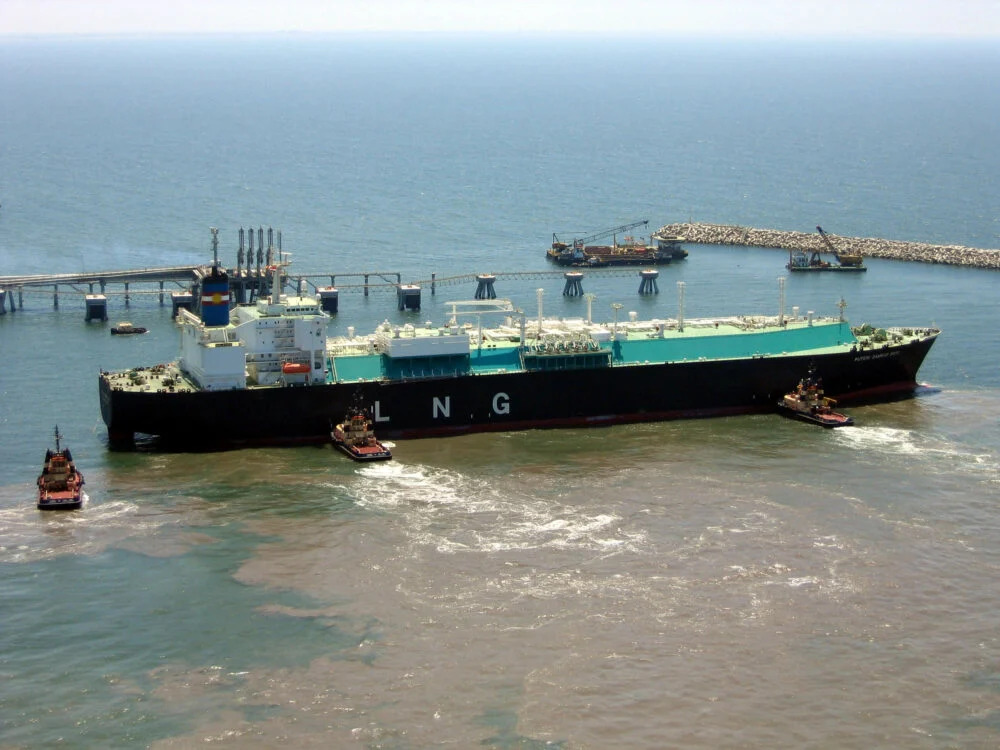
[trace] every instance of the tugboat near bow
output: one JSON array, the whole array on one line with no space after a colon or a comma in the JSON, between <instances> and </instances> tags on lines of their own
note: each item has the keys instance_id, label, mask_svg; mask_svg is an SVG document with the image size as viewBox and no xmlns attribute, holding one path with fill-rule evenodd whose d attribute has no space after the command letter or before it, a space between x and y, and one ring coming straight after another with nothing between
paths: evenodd
<instances>
[{"instance_id":1,"label":"tugboat near bow","mask_svg":"<svg viewBox=\"0 0 1000 750\"><path fill-rule=\"evenodd\" d=\"M837 401L824 395L822 380L811 368L806 377L801 379L794 390L786 394L778 405L781 412L787 416L830 428L854 425L853 418L833 410Z\"/></svg>"}]
</instances>

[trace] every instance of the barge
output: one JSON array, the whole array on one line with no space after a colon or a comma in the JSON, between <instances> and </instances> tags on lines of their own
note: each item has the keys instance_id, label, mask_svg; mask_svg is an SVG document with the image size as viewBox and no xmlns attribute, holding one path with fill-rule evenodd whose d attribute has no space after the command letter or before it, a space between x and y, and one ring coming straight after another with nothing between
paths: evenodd
<instances>
[{"instance_id":1,"label":"barge","mask_svg":"<svg viewBox=\"0 0 1000 750\"><path fill-rule=\"evenodd\" d=\"M595 233L586 237L576 238L568 242L563 241L553 232L552 243L547 253L547 258L559 265L579 267L627 266L642 265L647 266L669 264L674 260L685 259L689 255L681 245L683 237L668 235L653 236L657 244L647 244L643 238L626 234L620 243L616 235L648 224L648 219L635 222ZM612 245L587 244L607 237L612 237Z\"/></svg>"}]
</instances>

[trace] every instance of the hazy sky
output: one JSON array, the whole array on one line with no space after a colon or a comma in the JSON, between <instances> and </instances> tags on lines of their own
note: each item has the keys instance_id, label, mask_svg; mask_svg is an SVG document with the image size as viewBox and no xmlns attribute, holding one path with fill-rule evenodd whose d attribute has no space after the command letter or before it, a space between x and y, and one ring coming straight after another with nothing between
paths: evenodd
<instances>
[{"instance_id":1,"label":"hazy sky","mask_svg":"<svg viewBox=\"0 0 1000 750\"><path fill-rule=\"evenodd\" d=\"M826 36L911 35L1000 37L1000 0L304 0L0 0L0 34L312 31L484 31L560 31L669 32L782 36L795 35Z\"/></svg>"}]
</instances>

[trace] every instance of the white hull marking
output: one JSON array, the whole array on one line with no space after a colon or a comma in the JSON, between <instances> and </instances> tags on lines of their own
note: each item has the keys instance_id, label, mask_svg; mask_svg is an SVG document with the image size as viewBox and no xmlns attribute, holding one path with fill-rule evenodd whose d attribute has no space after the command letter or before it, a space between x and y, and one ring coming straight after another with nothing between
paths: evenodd
<instances>
[{"instance_id":1,"label":"white hull marking","mask_svg":"<svg viewBox=\"0 0 1000 750\"><path fill-rule=\"evenodd\" d=\"M499 391L493 398L492 404L493 412L498 415L506 415L510 413L510 400L508 394Z\"/></svg>"},{"instance_id":2,"label":"white hull marking","mask_svg":"<svg viewBox=\"0 0 1000 750\"><path fill-rule=\"evenodd\" d=\"M437 397L433 397L432 410L432 418L437 419L440 415L446 418L450 418L450 396L446 396L443 402Z\"/></svg>"}]
</instances>

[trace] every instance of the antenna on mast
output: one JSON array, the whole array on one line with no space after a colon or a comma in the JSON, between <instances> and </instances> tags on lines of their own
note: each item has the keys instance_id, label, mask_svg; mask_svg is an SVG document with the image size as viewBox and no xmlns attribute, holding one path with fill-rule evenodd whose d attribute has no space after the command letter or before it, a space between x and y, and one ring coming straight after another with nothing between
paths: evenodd
<instances>
[{"instance_id":1,"label":"antenna on mast","mask_svg":"<svg viewBox=\"0 0 1000 750\"><path fill-rule=\"evenodd\" d=\"M212 236L213 265L213 267L218 267L218 236L219 230L215 227L210 227L210 231Z\"/></svg>"}]
</instances>

